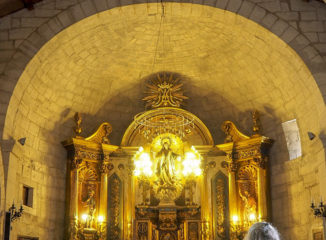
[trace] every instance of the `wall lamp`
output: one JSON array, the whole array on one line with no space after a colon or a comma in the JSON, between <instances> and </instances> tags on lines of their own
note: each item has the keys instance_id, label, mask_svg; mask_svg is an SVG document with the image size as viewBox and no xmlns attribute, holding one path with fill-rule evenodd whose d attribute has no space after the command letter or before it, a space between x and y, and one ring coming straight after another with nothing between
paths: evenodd
<instances>
[{"instance_id":1,"label":"wall lamp","mask_svg":"<svg viewBox=\"0 0 326 240\"><path fill-rule=\"evenodd\" d=\"M314 133L310 132L307 133L310 140L313 140L316 136Z\"/></svg>"},{"instance_id":2,"label":"wall lamp","mask_svg":"<svg viewBox=\"0 0 326 240\"><path fill-rule=\"evenodd\" d=\"M18 142L23 146L24 146L26 139L26 137L18 139Z\"/></svg>"},{"instance_id":3,"label":"wall lamp","mask_svg":"<svg viewBox=\"0 0 326 240\"><path fill-rule=\"evenodd\" d=\"M322 199L321 198L320 204L315 205L313 200L310 207L311 208L315 217L319 217L323 218L323 222L324 240L326 240L326 205L324 204Z\"/></svg>"},{"instance_id":4,"label":"wall lamp","mask_svg":"<svg viewBox=\"0 0 326 240\"><path fill-rule=\"evenodd\" d=\"M10 217L10 222L12 222L17 219L21 217L23 213L24 209L23 210L22 204L19 209L20 210L16 209L16 208L14 204L14 202L10 208L9 207Z\"/></svg>"}]
</instances>

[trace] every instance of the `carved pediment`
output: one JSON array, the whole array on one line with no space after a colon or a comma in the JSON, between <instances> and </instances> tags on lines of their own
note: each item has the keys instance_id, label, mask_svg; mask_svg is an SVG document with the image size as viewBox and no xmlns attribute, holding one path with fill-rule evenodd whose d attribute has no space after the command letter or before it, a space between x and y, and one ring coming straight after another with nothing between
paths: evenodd
<instances>
[{"instance_id":1,"label":"carved pediment","mask_svg":"<svg viewBox=\"0 0 326 240\"><path fill-rule=\"evenodd\" d=\"M94 143L99 143L110 144L109 136L112 131L112 127L110 123L105 122L103 123L102 123L95 133L90 136L84 139L87 141L96 142Z\"/></svg>"},{"instance_id":2,"label":"carved pediment","mask_svg":"<svg viewBox=\"0 0 326 240\"><path fill-rule=\"evenodd\" d=\"M225 143L232 142L237 142L249 139L251 138L248 136L247 136L239 131L233 122L229 121L225 121L225 123L224 121L221 128L222 130L226 135L226 137L224 141Z\"/></svg>"}]
</instances>

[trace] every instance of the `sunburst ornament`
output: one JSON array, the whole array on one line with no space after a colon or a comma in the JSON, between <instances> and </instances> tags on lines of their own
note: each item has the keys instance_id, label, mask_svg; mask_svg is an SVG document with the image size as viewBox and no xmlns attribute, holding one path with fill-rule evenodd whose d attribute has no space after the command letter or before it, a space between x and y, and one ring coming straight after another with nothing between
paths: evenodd
<instances>
[{"instance_id":1,"label":"sunburst ornament","mask_svg":"<svg viewBox=\"0 0 326 240\"><path fill-rule=\"evenodd\" d=\"M144 92L148 95L142 99L147 102L147 105L153 108L166 107L180 107L183 100L188 99L188 97L184 96L181 88L184 84L180 83L180 78L176 77L172 74L162 73L164 74L157 74L157 78L151 81L151 84L146 84L147 90Z\"/></svg>"}]
</instances>

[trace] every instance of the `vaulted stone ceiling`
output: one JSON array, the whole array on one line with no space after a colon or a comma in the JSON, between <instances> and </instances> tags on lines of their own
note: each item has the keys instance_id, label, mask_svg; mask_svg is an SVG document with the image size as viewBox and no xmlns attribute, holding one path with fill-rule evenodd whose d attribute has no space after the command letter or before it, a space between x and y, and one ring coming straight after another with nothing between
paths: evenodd
<instances>
[{"instance_id":1,"label":"vaulted stone ceiling","mask_svg":"<svg viewBox=\"0 0 326 240\"><path fill-rule=\"evenodd\" d=\"M132 119L132 115L144 109L141 102L144 78L156 72L163 71L175 72L184 76L187 92L190 98L187 108L201 116L212 130L216 141L221 141L218 136L220 122L226 119L241 121L238 114L257 108L269 114L280 121L302 116L302 125L318 126L318 118L307 118L318 111L318 103L322 99L313 92L319 92L309 72L298 56L283 42L263 28L235 14L207 7L175 4L165 4L165 16L161 18L161 5L150 6L134 6L111 10L85 19L62 32L45 45L29 64L18 85L11 106L11 111L16 111L18 105L24 105L23 110L16 113L11 121L7 121L7 128L12 123L16 123L10 134L16 135L27 130L25 124L17 124L23 120L37 118L37 125L52 131L58 121L62 122L63 115L68 112L79 111L91 115L98 123L105 119L112 122L114 129L119 130L114 139L118 145L121 131Z\"/></svg>"},{"instance_id":2,"label":"vaulted stone ceiling","mask_svg":"<svg viewBox=\"0 0 326 240\"><path fill-rule=\"evenodd\" d=\"M0 17L5 16L11 13L22 9L25 7L31 10L32 8L33 10L33 5L38 2L43 1L41 0L0 0Z\"/></svg>"},{"instance_id":3,"label":"vaulted stone ceiling","mask_svg":"<svg viewBox=\"0 0 326 240\"><path fill-rule=\"evenodd\" d=\"M0 17L5 16L11 13L22 9L25 7L30 8L28 9L33 9L33 5L38 2L43 1L41 0L0 0ZM326 3L326 0L320 0L318 1Z\"/></svg>"}]
</instances>

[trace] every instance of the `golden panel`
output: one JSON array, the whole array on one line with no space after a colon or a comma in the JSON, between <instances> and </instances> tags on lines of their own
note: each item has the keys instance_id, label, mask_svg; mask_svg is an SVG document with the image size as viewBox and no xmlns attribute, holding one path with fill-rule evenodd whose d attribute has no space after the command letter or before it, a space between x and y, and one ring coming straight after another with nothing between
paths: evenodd
<instances>
[{"instance_id":1,"label":"golden panel","mask_svg":"<svg viewBox=\"0 0 326 240\"><path fill-rule=\"evenodd\" d=\"M227 177L220 170L212 180L212 205L213 229L214 239L219 240L224 240L228 239L229 235L229 231L228 227L229 223L228 204L229 199L228 198L228 185L227 181L228 181Z\"/></svg>"},{"instance_id":2,"label":"golden panel","mask_svg":"<svg viewBox=\"0 0 326 240\"><path fill-rule=\"evenodd\" d=\"M232 122L228 121L224 122L222 128L226 135L226 143L215 146L226 153L226 159L221 165L228 170L229 178L229 199L230 229L230 235L231 239L241 238L248 229L251 224L257 221L267 221L269 217L268 205L269 207L268 190L268 176L266 173L268 165L268 151L274 141L259 134L260 127L259 112L253 111L253 126L254 134L250 137L243 134L238 130Z\"/></svg>"}]
</instances>

